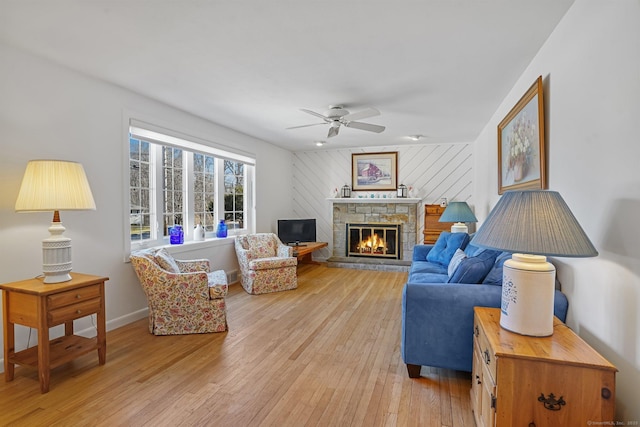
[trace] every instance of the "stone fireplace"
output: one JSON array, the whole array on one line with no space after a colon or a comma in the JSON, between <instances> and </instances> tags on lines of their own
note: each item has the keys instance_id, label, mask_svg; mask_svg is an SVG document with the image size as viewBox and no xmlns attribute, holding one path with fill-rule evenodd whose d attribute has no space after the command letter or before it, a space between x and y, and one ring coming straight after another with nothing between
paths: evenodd
<instances>
[{"instance_id":1,"label":"stone fireplace","mask_svg":"<svg viewBox=\"0 0 640 427\"><path fill-rule=\"evenodd\" d=\"M417 224L418 208L421 199L399 198L343 198L329 199L332 203L333 248L332 255L327 261L330 267L389 270L394 271L407 271L411 261L413 249L418 240L417 235L418 228ZM396 245L393 249L394 255L390 255L388 244L386 249L381 249L379 244L374 250L365 248L359 249L353 247L349 237L354 225L359 237L362 233L367 238L378 233L378 238L392 237ZM374 231L388 228L392 229L390 235L388 230L380 233ZM383 257L382 251L386 252Z\"/></svg>"}]
</instances>

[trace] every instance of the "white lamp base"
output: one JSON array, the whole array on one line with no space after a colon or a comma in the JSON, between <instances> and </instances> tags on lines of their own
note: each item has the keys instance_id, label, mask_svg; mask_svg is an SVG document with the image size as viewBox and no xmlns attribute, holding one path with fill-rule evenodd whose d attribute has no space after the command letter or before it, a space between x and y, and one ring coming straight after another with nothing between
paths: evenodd
<instances>
[{"instance_id":1,"label":"white lamp base","mask_svg":"<svg viewBox=\"0 0 640 427\"><path fill-rule=\"evenodd\" d=\"M555 283L555 268L552 264L547 262L545 256L522 254L513 254L511 259L504 262L503 273L502 298L500 324L505 329L522 335L535 336L549 336L553 334L554 297Z\"/></svg>"},{"instance_id":2,"label":"white lamp base","mask_svg":"<svg viewBox=\"0 0 640 427\"><path fill-rule=\"evenodd\" d=\"M71 239L61 235L66 230L62 223L53 221L49 228L50 236L42 241L43 253L43 263L44 283L58 283L68 281L72 279L70 273L72 264L71 259Z\"/></svg>"},{"instance_id":3,"label":"white lamp base","mask_svg":"<svg viewBox=\"0 0 640 427\"><path fill-rule=\"evenodd\" d=\"M468 233L468 229L467 225L461 222L456 222L458 223L454 223L451 228L451 233Z\"/></svg>"}]
</instances>

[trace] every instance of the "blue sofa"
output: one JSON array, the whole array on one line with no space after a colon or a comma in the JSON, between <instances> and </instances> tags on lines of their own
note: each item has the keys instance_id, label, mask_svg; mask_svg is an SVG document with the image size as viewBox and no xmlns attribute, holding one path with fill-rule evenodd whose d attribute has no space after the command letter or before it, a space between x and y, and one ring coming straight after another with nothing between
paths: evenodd
<instances>
[{"instance_id":1,"label":"blue sofa","mask_svg":"<svg viewBox=\"0 0 640 427\"><path fill-rule=\"evenodd\" d=\"M455 233L443 232L434 245L415 245L412 263L402 297L402 322L401 353L410 378L419 377L421 366L430 366L470 372L472 368L473 322L473 307L478 306L499 308L501 304L502 282L502 269L504 261L511 257L510 253L477 248L467 233ZM554 313L560 320L565 321L569 302L565 295L555 290Z\"/></svg>"}]
</instances>

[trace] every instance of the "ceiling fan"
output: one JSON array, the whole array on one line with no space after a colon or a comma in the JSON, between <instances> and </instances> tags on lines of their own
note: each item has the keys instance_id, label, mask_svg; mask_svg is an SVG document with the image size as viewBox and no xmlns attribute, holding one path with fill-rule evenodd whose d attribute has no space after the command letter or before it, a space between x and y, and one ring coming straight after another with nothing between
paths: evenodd
<instances>
[{"instance_id":1,"label":"ceiling fan","mask_svg":"<svg viewBox=\"0 0 640 427\"><path fill-rule=\"evenodd\" d=\"M380 115L380 112L374 108L368 108L359 112L351 113L340 105L330 106L324 115L307 109L301 109L301 111L310 114L323 120L324 122L291 127L286 129L293 129L318 125L325 124L330 125L327 138L337 136L341 125L357 129L373 132L380 133L386 129L383 126L355 121L357 120Z\"/></svg>"}]
</instances>

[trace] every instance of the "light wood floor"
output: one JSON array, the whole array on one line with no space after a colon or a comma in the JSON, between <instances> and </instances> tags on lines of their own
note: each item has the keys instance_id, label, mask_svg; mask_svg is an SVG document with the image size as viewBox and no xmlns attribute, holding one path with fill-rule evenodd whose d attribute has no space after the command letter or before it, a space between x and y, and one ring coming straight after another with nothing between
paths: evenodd
<instances>
[{"instance_id":1,"label":"light wood floor","mask_svg":"<svg viewBox=\"0 0 640 427\"><path fill-rule=\"evenodd\" d=\"M52 371L50 393L40 395L36 371L17 366L15 380L8 383L0 380L0 425L49 426L308 426L474 426L469 399L470 377L468 373L423 367L421 379L409 379L400 356L401 292L407 273L364 271L303 265L299 269L299 286L297 290L255 296L247 295L239 285L232 285L227 300L229 331L225 333L158 337L149 334L146 319L109 332L107 338L107 364L99 367L96 353L89 354Z\"/></svg>"}]
</instances>

